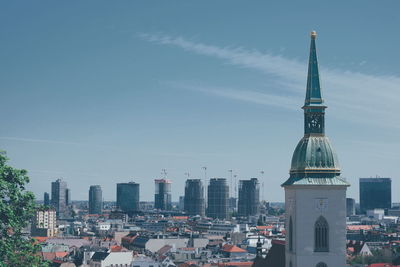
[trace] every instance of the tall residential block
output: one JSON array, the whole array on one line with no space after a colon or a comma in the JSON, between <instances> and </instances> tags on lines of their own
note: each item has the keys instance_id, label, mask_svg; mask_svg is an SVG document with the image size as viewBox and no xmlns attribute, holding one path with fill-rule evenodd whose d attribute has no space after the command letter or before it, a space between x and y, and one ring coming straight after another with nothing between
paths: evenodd
<instances>
[{"instance_id":1,"label":"tall residential block","mask_svg":"<svg viewBox=\"0 0 400 267\"><path fill-rule=\"evenodd\" d=\"M259 197L260 186L257 178L252 178L249 180L239 180L239 189L238 212L238 216L245 216L258 215L259 211L260 202Z\"/></svg>"},{"instance_id":2,"label":"tall residential block","mask_svg":"<svg viewBox=\"0 0 400 267\"><path fill-rule=\"evenodd\" d=\"M184 208L185 212L189 215L197 215L204 216L205 214L204 188L201 180L199 179L187 179L186 182L185 187L184 204Z\"/></svg>"},{"instance_id":3,"label":"tall residential block","mask_svg":"<svg viewBox=\"0 0 400 267\"><path fill-rule=\"evenodd\" d=\"M56 232L56 210L53 208L46 208L42 209L38 209L35 214L36 215L33 221L31 229L31 235L33 236L37 236L48 237L55 236Z\"/></svg>"},{"instance_id":4,"label":"tall residential block","mask_svg":"<svg viewBox=\"0 0 400 267\"><path fill-rule=\"evenodd\" d=\"M238 202L238 199L235 197L229 197L228 200L228 212L232 213L237 211L238 205L237 206Z\"/></svg>"},{"instance_id":5,"label":"tall residential block","mask_svg":"<svg viewBox=\"0 0 400 267\"><path fill-rule=\"evenodd\" d=\"M118 183L117 186L117 208L125 212L129 213L133 213L139 211L140 190L140 186L138 183L132 182L128 182L130 183Z\"/></svg>"},{"instance_id":6,"label":"tall residential block","mask_svg":"<svg viewBox=\"0 0 400 267\"><path fill-rule=\"evenodd\" d=\"M48 192L44 192L44 205L46 206L50 206L50 196Z\"/></svg>"},{"instance_id":7,"label":"tall residential block","mask_svg":"<svg viewBox=\"0 0 400 267\"><path fill-rule=\"evenodd\" d=\"M102 212L102 204L103 206L102 197L102 190L100 185L91 185L89 191L89 214L101 214Z\"/></svg>"},{"instance_id":8,"label":"tall residential block","mask_svg":"<svg viewBox=\"0 0 400 267\"><path fill-rule=\"evenodd\" d=\"M360 190L360 209L362 213L366 213L367 210L378 209L385 209L385 211L391 208L392 195L391 188L391 178L360 178L359 182Z\"/></svg>"},{"instance_id":9,"label":"tall residential block","mask_svg":"<svg viewBox=\"0 0 400 267\"><path fill-rule=\"evenodd\" d=\"M54 182L52 182L51 187L51 205L55 208L57 216L60 218L64 218L67 216L68 208L67 209L68 204L68 200L69 190L68 190L66 182L65 182L60 179L58 179Z\"/></svg>"},{"instance_id":10,"label":"tall residential block","mask_svg":"<svg viewBox=\"0 0 400 267\"><path fill-rule=\"evenodd\" d=\"M68 206L72 204L71 195L71 190L68 188L66 188L66 194L65 192L66 198L66 205Z\"/></svg>"},{"instance_id":11,"label":"tall residential block","mask_svg":"<svg viewBox=\"0 0 400 267\"><path fill-rule=\"evenodd\" d=\"M180 211L184 211L184 198L186 197L182 196L179 196L179 199L178 208Z\"/></svg>"},{"instance_id":12,"label":"tall residential block","mask_svg":"<svg viewBox=\"0 0 400 267\"><path fill-rule=\"evenodd\" d=\"M208 187L208 199L207 216L213 218L224 219L228 219L229 215L228 212L228 208L229 188L227 184L227 180L224 178L211 178Z\"/></svg>"},{"instance_id":13,"label":"tall residential block","mask_svg":"<svg viewBox=\"0 0 400 267\"><path fill-rule=\"evenodd\" d=\"M155 209L164 210L170 210L172 209L171 196L171 187L172 183L170 180L164 179L155 179Z\"/></svg>"},{"instance_id":14,"label":"tall residential block","mask_svg":"<svg viewBox=\"0 0 400 267\"><path fill-rule=\"evenodd\" d=\"M356 211L355 213L356 208L355 199L351 198L346 198L346 214L347 218L349 216L355 215Z\"/></svg>"}]
</instances>

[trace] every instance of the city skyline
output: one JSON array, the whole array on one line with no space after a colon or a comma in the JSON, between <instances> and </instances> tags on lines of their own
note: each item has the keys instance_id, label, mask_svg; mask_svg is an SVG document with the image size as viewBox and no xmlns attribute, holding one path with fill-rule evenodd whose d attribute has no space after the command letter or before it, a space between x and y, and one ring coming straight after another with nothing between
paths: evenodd
<instances>
[{"instance_id":1,"label":"city skyline","mask_svg":"<svg viewBox=\"0 0 400 267\"><path fill-rule=\"evenodd\" d=\"M60 178L67 182L74 200L85 200L90 185L98 184L102 187L104 200L115 200L115 184L132 181L139 183L143 200L151 201L154 197L154 185L147 181L162 178L162 169L166 169L173 183L172 196L173 201L184 195L186 172L193 178L204 180L203 166L207 166L207 178L224 177L230 183L230 170L237 175L237 180L257 177L265 189L264 198L269 201L283 201L284 191L279 187L289 174L288 161L295 147L303 121L298 109L303 104L307 67L309 31L316 30L319 35L318 55L321 66L322 86L329 112L326 126L340 159L342 174L352 185L348 190L348 197L358 199L358 178L378 175L393 178L393 188L398 188L396 165L399 159L399 117L396 110L399 100L398 87L400 83L396 28L400 21L395 8L371 2L357 1L353 3L327 3L323 6L316 1L309 1L305 4L257 3L251 7L225 1L218 3L193 3L177 6L161 3L157 6L124 2L109 9L105 2L89 3L71 3L60 8L49 1L34 4L25 1L26 11L20 9L19 3L1 3L0 22L13 27L12 33L7 26L1 29L0 55L5 63L1 65L0 89L6 102L0 108L5 115L0 141L15 167L27 169L31 178L30 188L40 200L45 192L50 192L50 182ZM400 201L397 195L393 194L393 202ZM91 8L96 9L96 16L90 13ZM333 19L339 13L341 20ZM221 13L228 6L229 12Z\"/></svg>"}]
</instances>

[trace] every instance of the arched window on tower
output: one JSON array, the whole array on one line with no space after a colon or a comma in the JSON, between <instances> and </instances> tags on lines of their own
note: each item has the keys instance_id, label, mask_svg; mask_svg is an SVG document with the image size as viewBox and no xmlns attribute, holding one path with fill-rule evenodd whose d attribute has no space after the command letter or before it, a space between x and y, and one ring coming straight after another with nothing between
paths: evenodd
<instances>
[{"instance_id":1,"label":"arched window on tower","mask_svg":"<svg viewBox=\"0 0 400 267\"><path fill-rule=\"evenodd\" d=\"M314 233L315 231L314 238L315 246L314 251L317 252L328 252L329 250L329 228L328 224L326 220L323 216L320 216L317 220L315 224L315 228ZM317 267L324 267L327 265L317 265Z\"/></svg>"},{"instance_id":2,"label":"arched window on tower","mask_svg":"<svg viewBox=\"0 0 400 267\"><path fill-rule=\"evenodd\" d=\"M327 267L327 264L323 262L321 262L317 264L316 267Z\"/></svg>"},{"instance_id":3,"label":"arched window on tower","mask_svg":"<svg viewBox=\"0 0 400 267\"><path fill-rule=\"evenodd\" d=\"M288 239L289 247L289 251L293 251L293 225L292 218L290 215L289 224L289 231L288 235L289 233Z\"/></svg>"}]
</instances>

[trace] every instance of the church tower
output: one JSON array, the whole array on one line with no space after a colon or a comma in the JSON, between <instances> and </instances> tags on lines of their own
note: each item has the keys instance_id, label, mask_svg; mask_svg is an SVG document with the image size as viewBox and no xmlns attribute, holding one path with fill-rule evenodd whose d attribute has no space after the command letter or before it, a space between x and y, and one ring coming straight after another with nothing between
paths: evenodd
<instances>
[{"instance_id":1,"label":"church tower","mask_svg":"<svg viewBox=\"0 0 400 267\"><path fill-rule=\"evenodd\" d=\"M285 251L286 267L342 267L346 266L345 250L346 238L346 190L349 184L340 177L340 168L336 154L329 140L325 135L325 107L321 91L315 42L317 34L314 30L311 34L311 42L305 103L303 107L304 113L304 136L299 142L293 154L289 178L283 185L285 192L286 224L286 247Z\"/></svg>"}]
</instances>

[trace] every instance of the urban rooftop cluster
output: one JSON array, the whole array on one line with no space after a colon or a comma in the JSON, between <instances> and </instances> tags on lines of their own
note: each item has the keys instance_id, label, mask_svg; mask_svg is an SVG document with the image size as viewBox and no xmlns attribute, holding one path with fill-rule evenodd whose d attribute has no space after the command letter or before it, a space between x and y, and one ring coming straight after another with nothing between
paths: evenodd
<instances>
[{"instance_id":1,"label":"urban rooftop cluster","mask_svg":"<svg viewBox=\"0 0 400 267\"><path fill-rule=\"evenodd\" d=\"M201 179L186 179L185 194L177 204L171 201L172 181L165 179L155 179L154 203L140 201L139 183L117 183L117 202L106 202L102 200L102 188L98 185L91 185L88 201L72 201L66 182L59 179L51 184L51 199L49 193L44 193L44 206L38 209L26 234L34 238L41 248L40 256L55 266L159 267L234 266L299 267L387 267L400 266L400 205L392 202L392 186L390 178L359 178L359 203L350 198L346 198L346 191L350 184L342 178L337 155L325 132L325 106L321 91L316 46L316 32L312 30L305 102L303 107L304 113L304 135L294 150L289 176L282 184L285 192L285 203L270 203L260 198L260 184L257 178L239 181L238 196L229 193L229 187L226 178L211 178L206 191Z\"/></svg>"}]
</instances>

